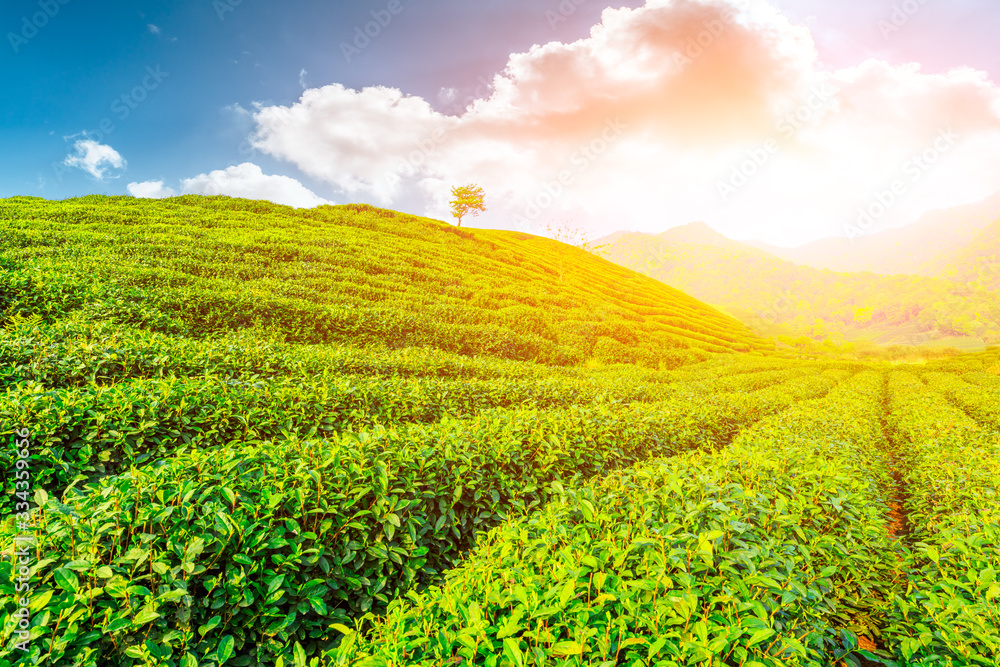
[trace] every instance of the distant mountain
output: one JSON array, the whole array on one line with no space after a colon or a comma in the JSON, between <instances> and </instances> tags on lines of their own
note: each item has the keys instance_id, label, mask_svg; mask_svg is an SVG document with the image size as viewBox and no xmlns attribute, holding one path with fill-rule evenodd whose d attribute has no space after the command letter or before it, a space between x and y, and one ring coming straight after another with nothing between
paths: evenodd
<instances>
[{"instance_id":1,"label":"distant mountain","mask_svg":"<svg viewBox=\"0 0 1000 667\"><path fill-rule=\"evenodd\" d=\"M1000 290L1000 219L984 230L975 240L956 255L941 273L942 277L964 282L976 284L995 291Z\"/></svg>"},{"instance_id":2,"label":"distant mountain","mask_svg":"<svg viewBox=\"0 0 1000 667\"><path fill-rule=\"evenodd\" d=\"M730 239L717 232L704 222L697 222L671 229L659 235L658 238L661 243L671 244L675 243L688 244L699 244L734 251L748 251L744 244Z\"/></svg>"},{"instance_id":3,"label":"distant mountain","mask_svg":"<svg viewBox=\"0 0 1000 667\"><path fill-rule=\"evenodd\" d=\"M940 278L956 259L990 225L1000 218L1000 192L981 202L945 210L931 211L914 224L849 239L845 237L834 237L823 239L792 249L775 247L757 243L748 244L780 258L806 266L844 272L858 272L867 271L885 275L908 274Z\"/></svg>"},{"instance_id":4,"label":"distant mountain","mask_svg":"<svg viewBox=\"0 0 1000 667\"><path fill-rule=\"evenodd\" d=\"M781 259L747 244L728 239L700 222L658 234L619 233L595 242L607 246L603 249L609 259L688 293L723 310L765 334L790 333L820 338L835 332L848 338L865 337L890 342L923 342L960 336L1000 340L1000 301L979 286L936 278L905 275L879 275L869 272L837 272L805 266Z\"/></svg>"}]
</instances>

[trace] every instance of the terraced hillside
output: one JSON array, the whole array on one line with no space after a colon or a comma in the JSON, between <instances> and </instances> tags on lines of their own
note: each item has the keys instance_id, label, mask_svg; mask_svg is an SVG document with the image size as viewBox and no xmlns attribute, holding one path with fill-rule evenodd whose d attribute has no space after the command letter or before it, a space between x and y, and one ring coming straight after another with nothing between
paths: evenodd
<instances>
[{"instance_id":1,"label":"terraced hillside","mask_svg":"<svg viewBox=\"0 0 1000 667\"><path fill-rule=\"evenodd\" d=\"M37 314L49 323L72 313L89 320L112 321L162 333L201 338L244 328L285 342L379 344L394 347L429 346L450 352L569 364L596 358L604 361L641 362L654 367L691 360L684 350L715 352L766 350L770 346L736 321L675 290L583 252L545 239L515 233L461 230L440 222L361 206L298 210L266 203L222 198L182 197L163 202L125 198L90 197L57 203L25 197L0 201L0 233L2 237L0 300L5 319L18 314Z\"/></svg>"},{"instance_id":2,"label":"terraced hillside","mask_svg":"<svg viewBox=\"0 0 1000 667\"><path fill-rule=\"evenodd\" d=\"M166 667L486 665L720 665L724 666L1000 665L1000 501L1000 350L921 365L900 366L780 359L738 325L690 299L589 255L538 239L475 231L458 236L439 222L340 208L300 211L225 200L179 199L160 204L100 198L59 204L24 199L2 205L21 217L2 221L5 311L0 343L0 466L4 481L0 528L0 666Z\"/></svg>"}]
</instances>

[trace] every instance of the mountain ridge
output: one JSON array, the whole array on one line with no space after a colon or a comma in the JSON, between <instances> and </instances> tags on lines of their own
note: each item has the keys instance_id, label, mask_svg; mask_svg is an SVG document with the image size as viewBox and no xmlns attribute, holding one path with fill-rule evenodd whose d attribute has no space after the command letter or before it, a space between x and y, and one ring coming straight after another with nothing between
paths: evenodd
<instances>
[{"instance_id":1,"label":"mountain ridge","mask_svg":"<svg viewBox=\"0 0 1000 667\"><path fill-rule=\"evenodd\" d=\"M805 266L842 272L870 272L885 275L917 275L929 277L944 277L947 268L959 254L993 223L1000 219L1000 190L984 200L956 207L929 211L912 224L853 237L827 237L793 248L783 248L757 242L746 243L777 257Z\"/></svg>"},{"instance_id":2,"label":"mountain ridge","mask_svg":"<svg viewBox=\"0 0 1000 667\"><path fill-rule=\"evenodd\" d=\"M957 337L988 340L1000 335L1000 306L985 286L924 276L883 275L872 272L841 272L797 264L746 243L729 239L701 223L693 223L658 234L620 234L604 249L611 260L646 274L706 301L762 332L774 335L780 332L823 338L832 333L850 338L863 337L891 342L920 343Z\"/></svg>"}]
</instances>

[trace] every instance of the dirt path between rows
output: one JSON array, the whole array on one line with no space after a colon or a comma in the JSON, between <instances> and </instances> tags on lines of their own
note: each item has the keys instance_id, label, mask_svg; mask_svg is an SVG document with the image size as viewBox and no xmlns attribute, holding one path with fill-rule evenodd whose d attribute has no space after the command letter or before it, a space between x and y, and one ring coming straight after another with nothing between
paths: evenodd
<instances>
[{"instance_id":1,"label":"dirt path between rows","mask_svg":"<svg viewBox=\"0 0 1000 667\"><path fill-rule=\"evenodd\" d=\"M906 471L909 467L907 457L889 426L887 418L891 408L889 393L889 377L887 373L883 390L882 405L881 427L888 445L885 451L887 458L886 464L894 481L892 491L888 500L889 510L889 518L888 535L896 544L897 562L892 582L894 586L905 583L907 575L903 568L902 548L909 545L912 539L912 530L907 511L909 499L906 477ZM875 652L881 648L874 637L859 637L859 649ZM880 667L880 664L861 658L861 665L866 666Z\"/></svg>"}]
</instances>

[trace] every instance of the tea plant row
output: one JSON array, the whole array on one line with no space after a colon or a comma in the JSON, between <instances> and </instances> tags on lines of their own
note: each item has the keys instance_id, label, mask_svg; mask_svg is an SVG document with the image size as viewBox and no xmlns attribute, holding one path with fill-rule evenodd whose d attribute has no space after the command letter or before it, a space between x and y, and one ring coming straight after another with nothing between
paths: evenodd
<instances>
[{"instance_id":1,"label":"tea plant row","mask_svg":"<svg viewBox=\"0 0 1000 667\"><path fill-rule=\"evenodd\" d=\"M496 529L481 539L470 560L449 575L444 584L391 603L387 615L369 628L362 622L328 658L329 664L388 665L536 665L564 664L681 665L710 660L715 664L750 665L831 664L857 656L857 636L848 630L853 620L890 595L892 548L886 528L887 500L892 484L885 456L886 441L881 425L884 380L878 373L864 372L845 382L823 399L801 403L745 431L725 450L662 459L564 492L539 512Z\"/></svg>"},{"instance_id":2,"label":"tea plant row","mask_svg":"<svg viewBox=\"0 0 1000 667\"><path fill-rule=\"evenodd\" d=\"M163 452L159 463L121 472L78 494L47 498L37 549L44 559L34 570L37 586L33 602L43 614L33 629L36 650L88 664L110 652L122 660L151 651L157 660L214 660L220 664L227 650L265 662L291 642L300 642L313 653L338 638L330 623L348 623L459 563L479 532L543 505L551 496L553 483L571 484L649 459L690 449L722 447L744 426L802 400L826 393L851 372L831 369L819 375L806 375L758 392L707 395L681 394L662 402L578 407L544 412L534 409L488 412L469 419L373 428L359 435L330 433L325 441L266 443Z\"/></svg>"},{"instance_id":3,"label":"tea plant row","mask_svg":"<svg viewBox=\"0 0 1000 667\"><path fill-rule=\"evenodd\" d=\"M885 636L891 645L895 665L996 665L1000 650L1000 499L1000 434L984 428L949 402L945 394L930 391L918 377L908 373L894 373L891 380L891 400L888 425L906 455L907 516L912 548L907 550L900 567L906 579L892 600ZM960 380L933 375L929 384L972 406L980 404L961 390Z\"/></svg>"}]
</instances>

